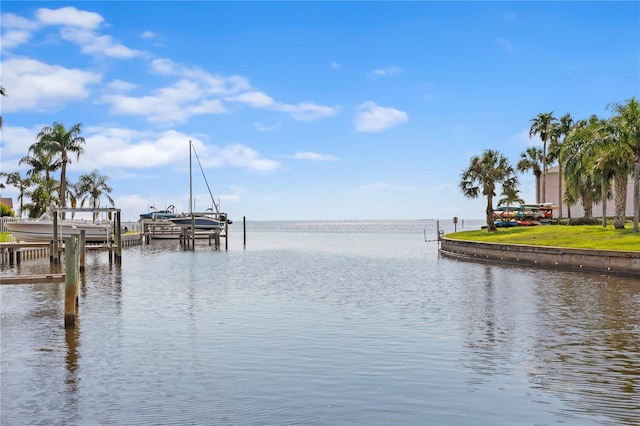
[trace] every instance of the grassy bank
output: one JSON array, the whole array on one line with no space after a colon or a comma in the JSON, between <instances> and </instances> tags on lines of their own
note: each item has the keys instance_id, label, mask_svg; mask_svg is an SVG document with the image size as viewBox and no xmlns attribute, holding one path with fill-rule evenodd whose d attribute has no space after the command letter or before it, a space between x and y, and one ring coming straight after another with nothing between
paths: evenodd
<instances>
[{"instance_id":1,"label":"grassy bank","mask_svg":"<svg viewBox=\"0 0 640 426\"><path fill-rule=\"evenodd\" d=\"M608 250L640 251L640 234L634 234L631 226L627 225L626 229L618 230L608 225L605 229L600 225L572 226L554 225L543 226L499 228L497 232L489 233L485 230L464 231L445 235L450 239L466 240L512 244L521 244L546 246Z\"/></svg>"}]
</instances>

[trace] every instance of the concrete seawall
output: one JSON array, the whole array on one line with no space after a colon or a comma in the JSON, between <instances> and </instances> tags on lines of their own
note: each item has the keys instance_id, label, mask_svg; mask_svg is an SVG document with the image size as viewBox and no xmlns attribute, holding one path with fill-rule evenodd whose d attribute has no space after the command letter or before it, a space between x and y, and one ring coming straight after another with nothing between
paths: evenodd
<instances>
[{"instance_id":1,"label":"concrete seawall","mask_svg":"<svg viewBox=\"0 0 640 426\"><path fill-rule=\"evenodd\" d=\"M484 261L488 261L529 266L538 266L568 270L575 270L625 276L640 277L640 252L630 251L610 251L587 249L578 249L482 242L463 240L455 240L443 237L440 240L440 251L443 255Z\"/></svg>"}]
</instances>

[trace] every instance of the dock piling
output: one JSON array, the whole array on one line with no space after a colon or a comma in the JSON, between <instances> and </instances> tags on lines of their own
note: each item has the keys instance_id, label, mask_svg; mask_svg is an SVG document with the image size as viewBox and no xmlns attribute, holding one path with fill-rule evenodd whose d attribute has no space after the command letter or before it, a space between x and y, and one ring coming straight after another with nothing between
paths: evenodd
<instances>
[{"instance_id":1,"label":"dock piling","mask_svg":"<svg viewBox=\"0 0 640 426\"><path fill-rule=\"evenodd\" d=\"M75 327L77 314L78 298L78 282L80 258L79 247L79 235L65 237L65 313L64 320L65 328L71 328Z\"/></svg>"}]
</instances>

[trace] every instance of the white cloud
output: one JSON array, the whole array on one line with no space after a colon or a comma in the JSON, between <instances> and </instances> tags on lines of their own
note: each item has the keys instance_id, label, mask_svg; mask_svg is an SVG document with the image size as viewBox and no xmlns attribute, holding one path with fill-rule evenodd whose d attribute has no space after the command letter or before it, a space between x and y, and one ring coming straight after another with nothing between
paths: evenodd
<instances>
[{"instance_id":1,"label":"white cloud","mask_svg":"<svg viewBox=\"0 0 640 426\"><path fill-rule=\"evenodd\" d=\"M250 107L285 112L298 121L311 121L335 115L341 109L337 107L329 107L307 102L292 104L281 103L261 91L253 90L250 83L246 78L236 75L225 77L213 75L199 68L184 66L166 58L159 58L151 61L151 71L158 74L180 76L186 79L190 79L199 83L199 93L207 95L226 95L223 100L244 104ZM217 100L221 109L223 108L221 102Z\"/></svg>"},{"instance_id":2,"label":"white cloud","mask_svg":"<svg viewBox=\"0 0 640 426\"><path fill-rule=\"evenodd\" d=\"M337 160L337 157L330 155L311 152L298 152L286 158L297 160L302 160L323 161L332 161Z\"/></svg>"},{"instance_id":3,"label":"white cloud","mask_svg":"<svg viewBox=\"0 0 640 426\"><path fill-rule=\"evenodd\" d=\"M358 109L355 119L356 130L362 132L378 132L397 125L408 120L408 116L405 112L392 108L379 107L375 102L368 101L361 104Z\"/></svg>"},{"instance_id":4,"label":"white cloud","mask_svg":"<svg viewBox=\"0 0 640 426\"><path fill-rule=\"evenodd\" d=\"M20 30L11 30L3 32L5 33L2 36L2 50L11 49L28 41L31 35L30 31Z\"/></svg>"},{"instance_id":5,"label":"white cloud","mask_svg":"<svg viewBox=\"0 0 640 426\"><path fill-rule=\"evenodd\" d=\"M331 68L334 69L340 69L343 67L340 64L334 61L332 61L331 64Z\"/></svg>"},{"instance_id":6,"label":"white cloud","mask_svg":"<svg viewBox=\"0 0 640 426\"><path fill-rule=\"evenodd\" d=\"M42 127L36 128L28 128L16 126L11 126L5 121L5 125L2 130L2 137L0 141L2 166L1 169L5 171L17 169L19 160L27 154L29 148L36 140L36 136Z\"/></svg>"},{"instance_id":7,"label":"white cloud","mask_svg":"<svg viewBox=\"0 0 640 426\"><path fill-rule=\"evenodd\" d=\"M113 93L106 94L101 97L102 101L111 105L111 112L115 114L146 116L150 122L180 123L187 121L192 115L213 114L220 114L227 111L218 99L202 99L202 90L197 83L185 80L181 80L172 86L155 90L151 95L139 97L127 96L123 94ZM122 87L126 87L122 83L118 83Z\"/></svg>"},{"instance_id":8,"label":"white cloud","mask_svg":"<svg viewBox=\"0 0 640 426\"><path fill-rule=\"evenodd\" d=\"M308 102L304 102L293 105L291 104L278 103L272 98L261 92L254 91L224 98L228 101L244 103L253 108L257 108L273 110L287 113L296 120L301 121L312 121L333 116L340 110L340 107L331 107L319 105Z\"/></svg>"},{"instance_id":9,"label":"white cloud","mask_svg":"<svg viewBox=\"0 0 640 426\"><path fill-rule=\"evenodd\" d=\"M402 73L402 69L398 67L392 66L393 67L389 67L381 69L377 69L372 72L373 77L374 76L385 76L394 75Z\"/></svg>"},{"instance_id":10,"label":"white cloud","mask_svg":"<svg viewBox=\"0 0 640 426\"><path fill-rule=\"evenodd\" d=\"M26 109L39 110L48 110L60 108L67 102L85 99L90 95L89 85L101 82L102 75L92 72L49 65L32 59L10 59L2 62L3 84L9 95L2 101L3 111L10 112Z\"/></svg>"},{"instance_id":11,"label":"white cloud","mask_svg":"<svg viewBox=\"0 0 640 426\"><path fill-rule=\"evenodd\" d=\"M244 91L250 90L251 86L247 79L241 76L235 75L224 77L213 75L197 67L190 67L184 66L166 58L159 58L151 61L151 71L158 74L165 75L173 75L200 81L205 91L210 94L225 95L235 94Z\"/></svg>"},{"instance_id":12,"label":"white cloud","mask_svg":"<svg viewBox=\"0 0 640 426\"><path fill-rule=\"evenodd\" d=\"M98 14L93 12L81 11L73 7L66 7L54 10L46 8L41 8L36 11L36 15L39 21L45 24L52 25L73 26L88 29L95 29L105 20Z\"/></svg>"},{"instance_id":13,"label":"white cloud","mask_svg":"<svg viewBox=\"0 0 640 426\"><path fill-rule=\"evenodd\" d=\"M154 33L150 31L145 31L139 35L140 38L151 39L156 37L158 36Z\"/></svg>"},{"instance_id":14,"label":"white cloud","mask_svg":"<svg viewBox=\"0 0 640 426\"><path fill-rule=\"evenodd\" d=\"M150 132L144 132L123 128L114 128L92 127L85 129L85 153L82 158L82 168L88 170L96 168L101 169L148 169L156 167L167 167L186 168L189 154L188 141L192 140L198 156L204 167L233 167L244 168L251 171L273 171L280 167L277 161L264 158L256 151L242 144L234 144L222 147L206 145L200 140L184 133L173 130L164 131L160 133Z\"/></svg>"},{"instance_id":15,"label":"white cloud","mask_svg":"<svg viewBox=\"0 0 640 426\"><path fill-rule=\"evenodd\" d=\"M67 27L61 29L60 34L63 39L73 42L79 45L82 53L94 55L102 55L117 58L130 58L142 55L142 52L135 50L114 42L112 37L107 35L99 35L90 30L78 28L71 28Z\"/></svg>"},{"instance_id":16,"label":"white cloud","mask_svg":"<svg viewBox=\"0 0 640 426\"><path fill-rule=\"evenodd\" d=\"M11 13L1 14L2 24L2 28L5 29L9 28L12 29L29 30L33 30L39 27L37 23L20 16ZM3 41L4 43L4 36Z\"/></svg>"},{"instance_id":17,"label":"white cloud","mask_svg":"<svg viewBox=\"0 0 640 426\"><path fill-rule=\"evenodd\" d=\"M269 172L278 169L281 165L276 161L262 158L259 153L251 148L241 144L235 144L220 148L214 146L208 154L208 158L205 158L204 163L210 166L217 167L229 166L245 168L251 171Z\"/></svg>"},{"instance_id":18,"label":"white cloud","mask_svg":"<svg viewBox=\"0 0 640 426\"><path fill-rule=\"evenodd\" d=\"M107 84L107 89L112 92L128 92L136 88L137 87L136 85L122 80L117 79Z\"/></svg>"},{"instance_id":19,"label":"white cloud","mask_svg":"<svg viewBox=\"0 0 640 426\"><path fill-rule=\"evenodd\" d=\"M276 110L289 113L295 120L302 121L312 121L333 116L342 109L339 106L331 107L319 105L308 102L303 102L295 105L283 104L277 104L274 108Z\"/></svg>"},{"instance_id":20,"label":"white cloud","mask_svg":"<svg viewBox=\"0 0 640 426\"><path fill-rule=\"evenodd\" d=\"M187 164L188 152L188 136L182 133L171 130L158 134L141 132L129 129L113 128L103 128L95 127L86 129L86 138L85 154L82 159L83 167L89 168L125 168L142 169L179 164Z\"/></svg>"},{"instance_id":21,"label":"white cloud","mask_svg":"<svg viewBox=\"0 0 640 426\"><path fill-rule=\"evenodd\" d=\"M254 108L262 108L271 107L275 105L274 99L261 92L253 91L251 92L247 92L234 96L225 98L225 100L230 101L244 103Z\"/></svg>"}]
</instances>

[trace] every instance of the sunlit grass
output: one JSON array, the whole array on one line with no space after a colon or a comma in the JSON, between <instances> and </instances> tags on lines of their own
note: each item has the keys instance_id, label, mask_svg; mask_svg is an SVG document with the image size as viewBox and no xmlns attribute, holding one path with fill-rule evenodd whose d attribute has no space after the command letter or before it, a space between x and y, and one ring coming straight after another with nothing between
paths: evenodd
<instances>
[{"instance_id":1,"label":"sunlit grass","mask_svg":"<svg viewBox=\"0 0 640 426\"><path fill-rule=\"evenodd\" d=\"M559 225L552 225L525 227L498 228L497 232L490 233L485 230L464 231L448 234L447 237L452 239L514 244L596 249L609 250L640 251L640 233L634 235L632 225L627 224L626 229L618 230L611 225L604 228L600 225L571 226Z\"/></svg>"}]
</instances>

